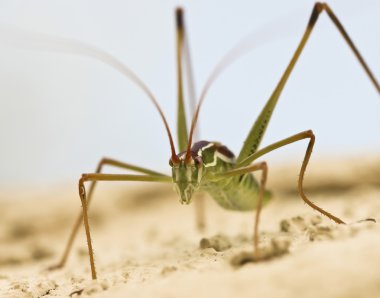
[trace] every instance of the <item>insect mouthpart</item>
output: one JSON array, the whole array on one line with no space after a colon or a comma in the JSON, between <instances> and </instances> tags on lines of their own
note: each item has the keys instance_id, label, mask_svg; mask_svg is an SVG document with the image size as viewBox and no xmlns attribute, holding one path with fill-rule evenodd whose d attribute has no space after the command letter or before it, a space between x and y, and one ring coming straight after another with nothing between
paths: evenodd
<instances>
[{"instance_id":1,"label":"insect mouthpart","mask_svg":"<svg viewBox=\"0 0 380 298\"><path fill-rule=\"evenodd\" d=\"M181 204L186 205L190 204L194 191L196 190L194 186L191 184L187 182L183 183L176 183L175 186L176 192L177 192L179 196L179 200Z\"/></svg>"}]
</instances>

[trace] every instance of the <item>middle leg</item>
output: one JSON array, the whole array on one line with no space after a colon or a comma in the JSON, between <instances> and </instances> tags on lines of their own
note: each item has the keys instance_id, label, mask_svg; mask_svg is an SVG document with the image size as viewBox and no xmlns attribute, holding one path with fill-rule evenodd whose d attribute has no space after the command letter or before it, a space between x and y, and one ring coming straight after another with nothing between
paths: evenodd
<instances>
[{"instance_id":1,"label":"middle leg","mask_svg":"<svg viewBox=\"0 0 380 298\"><path fill-rule=\"evenodd\" d=\"M258 158L274 150L279 148L305 139L309 139L309 143L303 160L299 176L298 183L298 190L301 197L305 203L315 210L326 216L335 222L339 224L345 224L345 222L336 216L318 206L314 203L308 199L304 192L303 188L303 184L304 176L312 151L315 141L315 137L314 133L310 130L304 131L282 140L274 143L265 147L249 156L240 163L234 171L241 170L248 168L240 165L248 164L252 162Z\"/></svg>"},{"instance_id":2,"label":"middle leg","mask_svg":"<svg viewBox=\"0 0 380 298\"><path fill-rule=\"evenodd\" d=\"M131 181L154 182L164 182L169 183L172 181L172 177L162 175L158 176L152 175L140 175L118 174L88 173L90 174L83 174L78 183L79 193L82 205L82 210L88 248L91 270L92 279L97 279L92 244L90 232L90 227L88 217L88 200L86 194L85 185L84 187L85 182L108 181Z\"/></svg>"}]
</instances>

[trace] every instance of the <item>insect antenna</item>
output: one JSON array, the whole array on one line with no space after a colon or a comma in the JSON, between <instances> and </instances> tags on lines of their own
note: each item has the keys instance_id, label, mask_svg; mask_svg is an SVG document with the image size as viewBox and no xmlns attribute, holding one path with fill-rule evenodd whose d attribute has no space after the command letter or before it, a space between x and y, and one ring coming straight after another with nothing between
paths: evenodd
<instances>
[{"instance_id":1,"label":"insect antenna","mask_svg":"<svg viewBox=\"0 0 380 298\"><path fill-rule=\"evenodd\" d=\"M131 69L127 67L122 63L114 57L106 52L88 45L80 43L79 45L83 46L83 49L86 50L86 54L92 57L97 58L101 61L110 66L114 68L127 77L142 89L146 94L154 105L161 117L168 135L171 151L171 158L174 163L179 163L179 159L177 156L171 132L165 116L157 100L151 91L146 85Z\"/></svg>"},{"instance_id":2,"label":"insect antenna","mask_svg":"<svg viewBox=\"0 0 380 298\"><path fill-rule=\"evenodd\" d=\"M115 69L128 78L142 89L142 90L149 98L161 116L163 122L168 136L171 149L171 156L173 163L179 163L179 159L176 154L173 139L167 121L157 100L151 91L141 79L129 68L123 64L123 63L107 52L85 43L74 39L55 37L48 35L31 32L17 28L8 27L4 31L4 28L0 28L1 35L6 37L6 44L10 45L17 48L36 50L42 50L52 52L59 52L83 56L96 59Z\"/></svg>"},{"instance_id":3,"label":"insect antenna","mask_svg":"<svg viewBox=\"0 0 380 298\"><path fill-rule=\"evenodd\" d=\"M276 38L283 37L290 33L283 30L279 30L275 28L285 28L285 26L277 26L280 23L285 22L286 19L276 22L276 26L273 22L270 26L266 26L258 29L244 38L228 51L216 65L204 85L197 105L192 120L186 152L186 161L189 163L191 155L190 151L192 144L193 137L196 125L198 121L199 112L205 98L211 86L221 73L237 60L247 54L254 49L270 41L272 41Z\"/></svg>"}]
</instances>

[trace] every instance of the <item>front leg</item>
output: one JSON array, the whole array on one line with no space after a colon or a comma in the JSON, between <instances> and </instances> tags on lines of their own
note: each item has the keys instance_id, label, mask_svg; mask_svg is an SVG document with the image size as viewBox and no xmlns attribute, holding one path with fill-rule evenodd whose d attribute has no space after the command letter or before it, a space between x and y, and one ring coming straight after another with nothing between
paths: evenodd
<instances>
[{"instance_id":1,"label":"front leg","mask_svg":"<svg viewBox=\"0 0 380 298\"><path fill-rule=\"evenodd\" d=\"M265 189L268 173L268 167L266 162L260 162L247 167L242 168L229 171L219 175L222 177L230 177L240 175L242 175L256 171L262 171L261 179L260 181L258 199L257 201L255 217L253 229L253 260L259 260L265 257L260 251L259 248L259 224L263 198L264 198Z\"/></svg>"},{"instance_id":2,"label":"front leg","mask_svg":"<svg viewBox=\"0 0 380 298\"><path fill-rule=\"evenodd\" d=\"M144 174L156 176L165 176L165 175L154 171L133 165L113 159L107 158L102 158L98 165L96 169L96 173L101 173L105 165L106 166L110 166L118 168L132 171ZM48 270L53 270L62 268L66 263L70 253L72 249L73 244L78 232L80 226L83 221L83 215L81 211L76 220L73 227L69 238L67 242L63 253L58 263L49 267ZM96 185L96 181L92 181L90 185L87 197L87 205L89 205L92 199Z\"/></svg>"},{"instance_id":3,"label":"front leg","mask_svg":"<svg viewBox=\"0 0 380 298\"><path fill-rule=\"evenodd\" d=\"M91 270L92 279L97 279L93 251L92 243L91 239L90 228L88 217L88 201L86 197L86 192L84 184L85 182L90 181L94 182L99 181L134 181L157 182L166 182L168 183L172 181L171 177L167 176L159 175L161 176L153 175L134 175L112 174L95 173L91 174L83 174L78 183L80 199L81 199L83 214L83 218L86 234Z\"/></svg>"}]
</instances>

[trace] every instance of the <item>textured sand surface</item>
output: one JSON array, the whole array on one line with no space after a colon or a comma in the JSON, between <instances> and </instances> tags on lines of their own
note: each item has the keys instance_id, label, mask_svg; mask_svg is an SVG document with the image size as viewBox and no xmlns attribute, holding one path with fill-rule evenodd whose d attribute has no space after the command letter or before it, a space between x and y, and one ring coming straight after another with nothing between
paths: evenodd
<instances>
[{"instance_id":1,"label":"textured sand surface","mask_svg":"<svg viewBox=\"0 0 380 298\"><path fill-rule=\"evenodd\" d=\"M253 213L239 213L222 210L210 198L206 198L207 227L202 234L195 227L194 206L181 206L172 189L157 185L99 185L90 214L98 281L91 281L84 232L82 228L68 263L63 269L51 272L44 270L58 260L80 207L79 199L68 194L67 190L57 189L34 193L35 199L22 200L23 193L0 193L0 297L69 297L89 296L96 297L343 297L380 297L380 159L368 158L360 162L351 160L317 163L306 174L305 191L314 202L347 221L349 225L337 225L319 215L300 200L295 189L299 166L292 166L270 170L269 187L274 192L273 200L263 209L261 227L261 246L287 249L288 253L266 262L258 263L249 263L237 268L231 265L231 260L236 259L243 251L251 251ZM366 218L375 218L377 222L356 222ZM80 295L71 293L78 290Z\"/></svg>"}]
</instances>

